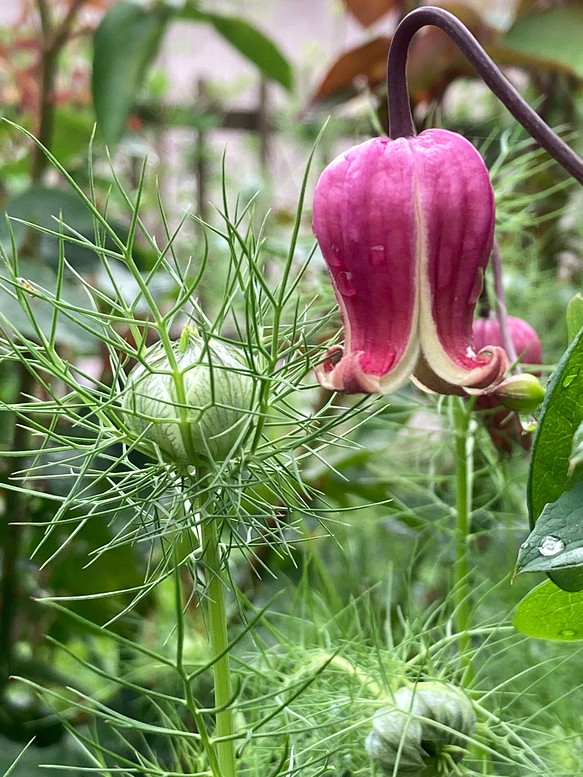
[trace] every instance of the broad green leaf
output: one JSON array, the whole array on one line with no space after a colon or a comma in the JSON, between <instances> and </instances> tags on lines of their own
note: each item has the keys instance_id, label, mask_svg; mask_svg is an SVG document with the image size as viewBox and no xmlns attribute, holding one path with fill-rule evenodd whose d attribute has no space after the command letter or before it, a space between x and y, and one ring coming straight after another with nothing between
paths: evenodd
<instances>
[{"instance_id":1,"label":"broad green leaf","mask_svg":"<svg viewBox=\"0 0 583 777\"><path fill-rule=\"evenodd\" d=\"M552 581L546 580L527 594L519 604L513 622L515 628L522 633L535 638L561 641L575 641L583 639L583 592L567 592L556 587Z\"/></svg>"},{"instance_id":2,"label":"broad green leaf","mask_svg":"<svg viewBox=\"0 0 583 777\"><path fill-rule=\"evenodd\" d=\"M581 43L581 31L583 27L583 8L574 5L550 8L542 12L526 16L518 20L496 45L508 51L514 51L527 57L534 57L539 64L546 63L550 68L563 70L583 79L583 47Z\"/></svg>"},{"instance_id":3,"label":"broad green leaf","mask_svg":"<svg viewBox=\"0 0 583 777\"><path fill-rule=\"evenodd\" d=\"M290 64L275 43L256 28L243 19L233 16L206 12L187 6L178 13L177 18L211 24L217 32L245 57L258 67L264 75L282 85L286 90L291 91L293 84L293 74Z\"/></svg>"},{"instance_id":4,"label":"broad green leaf","mask_svg":"<svg viewBox=\"0 0 583 777\"><path fill-rule=\"evenodd\" d=\"M547 575L551 581L561 589L565 591L572 592L583 591L583 567L572 567L574 568L559 569L548 572Z\"/></svg>"},{"instance_id":5,"label":"broad green leaf","mask_svg":"<svg viewBox=\"0 0 583 777\"><path fill-rule=\"evenodd\" d=\"M527 488L527 497L531 529L547 503L554 502L570 487L576 482L569 469L569 463L573 437L583 418L583 330L581 330L563 356L549 382L533 443L533 448Z\"/></svg>"},{"instance_id":6,"label":"broad green leaf","mask_svg":"<svg viewBox=\"0 0 583 777\"><path fill-rule=\"evenodd\" d=\"M163 34L173 11L160 3L148 8L129 0L122 0L113 4L106 13L95 33L94 40L93 73L92 80L93 97L98 126L107 144L115 145L123 133L147 68L157 53Z\"/></svg>"},{"instance_id":7,"label":"broad green leaf","mask_svg":"<svg viewBox=\"0 0 583 777\"><path fill-rule=\"evenodd\" d=\"M91 334L82 325L85 321L82 313L71 313L69 317L62 314L58 315L56 325L54 325L55 309L46 297L51 298L56 294L57 277L53 270L44 264L33 259L24 259L19 262L20 280L19 286L25 295L29 311L24 307L16 297L14 289L17 281L7 268L0 268L0 331L3 336L12 337L17 332L37 342L39 341L38 329L47 337L54 327L54 340L57 345L64 345L82 354L98 354L100 350L100 343L96 335ZM59 291L59 298L69 305L81 309L87 306L87 298L83 289L78 285L65 281Z\"/></svg>"},{"instance_id":8,"label":"broad green leaf","mask_svg":"<svg viewBox=\"0 0 583 777\"><path fill-rule=\"evenodd\" d=\"M547 504L540 515L532 532L520 548L516 568L516 572L548 572L552 570L583 567L583 483L579 483L570 490L563 493L557 501Z\"/></svg>"},{"instance_id":9,"label":"broad green leaf","mask_svg":"<svg viewBox=\"0 0 583 777\"><path fill-rule=\"evenodd\" d=\"M55 124L51 151L58 160L69 170L76 161L85 159L93 132L95 121L95 117L91 106L81 107L68 104L63 104L56 109L55 116Z\"/></svg>"},{"instance_id":10,"label":"broad green leaf","mask_svg":"<svg viewBox=\"0 0 583 777\"><path fill-rule=\"evenodd\" d=\"M583 296L579 293L572 297L567 306L566 314L568 335L569 342L572 341L583 327Z\"/></svg>"},{"instance_id":11,"label":"broad green leaf","mask_svg":"<svg viewBox=\"0 0 583 777\"><path fill-rule=\"evenodd\" d=\"M67 189L37 185L8 200L0 211L0 240L7 254L11 255L11 244L10 231L6 222L5 214L16 220L11 222L10 228L13 233L17 246L22 246L22 240L27 241L30 228L19 222L24 221L57 233L61 230L60 221L76 232L90 239L94 238L94 222L92 213L76 194ZM66 259L77 269L94 269L97 262L97 255L88 247L65 242ZM38 244L36 248L38 258L50 266L57 267L59 255L59 238L38 231ZM63 235L70 236L71 232L62 227Z\"/></svg>"}]
</instances>

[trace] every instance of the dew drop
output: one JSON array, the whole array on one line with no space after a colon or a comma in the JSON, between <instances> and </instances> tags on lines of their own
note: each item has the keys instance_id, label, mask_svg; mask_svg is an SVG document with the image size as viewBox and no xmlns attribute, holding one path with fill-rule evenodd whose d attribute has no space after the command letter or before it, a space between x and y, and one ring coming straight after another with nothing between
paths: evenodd
<instances>
[{"instance_id":1,"label":"dew drop","mask_svg":"<svg viewBox=\"0 0 583 777\"><path fill-rule=\"evenodd\" d=\"M372 266L379 266L384 264L385 260L385 247L382 245L376 245L371 247L370 252L370 258Z\"/></svg>"},{"instance_id":2,"label":"dew drop","mask_svg":"<svg viewBox=\"0 0 583 777\"><path fill-rule=\"evenodd\" d=\"M340 271L335 276L335 280L337 288L340 294L345 297L352 297L357 293L352 282L352 273L347 271Z\"/></svg>"},{"instance_id":3,"label":"dew drop","mask_svg":"<svg viewBox=\"0 0 583 777\"><path fill-rule=\"evenodd\" d=\"M576 636L578 632L576 630L570 629L564 629L559 632L559 636L567 638L572 638Z\"/></svg>"},{"instance_id":4,"label":"dew drop","mask_svg":"<svg viewBox=\"0 0 583 777\"><path fill-rule=\"evenodd\" d=\"M326 258L329 265L332 266L337 267L342 264L342 260L340 256L340 250L338 246L332 243L331 248L329 253Z\"/></svg>"},{"instance_id":5,"label":"dew drop","mask_svg":"<svg viewBox=\"0 0 583 777\"><path fill-rule=\"evenodd\" d=\"M578 376L576 375L578 374L570 374L565 376L562 382L562 387L566 388L572 384Z\"/></svg>"},{"instance_id":6,"label":"dew drop","mask_svg":"<svg viewBox=\"0 0 583 777\"><path fill-rule=\"evenodd\" d=\"M549 557L554 556L561 552L565 548L565 544L562 539L551 535L546 535L541 541L538 548L540 555Z\"/></svg>"}]
</instances>

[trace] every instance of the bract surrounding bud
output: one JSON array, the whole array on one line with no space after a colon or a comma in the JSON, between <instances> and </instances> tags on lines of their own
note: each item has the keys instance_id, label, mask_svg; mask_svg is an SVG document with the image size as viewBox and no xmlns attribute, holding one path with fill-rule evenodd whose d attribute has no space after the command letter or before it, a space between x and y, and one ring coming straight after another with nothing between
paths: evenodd
<instances>
[{"instance_id":1,"label":"bract surrounding bud","mask_svg":"<svg viewBox=\"0 0 583 777\"><path fill-rule=\"evenodd\" d=\"M519 417L508 410L527 413L534 412L544 397L544 390L537 378L529 374L520 374L508 378L497 386L492 392L479 396L476 401L476 409L491 411L484 414L484 423L494 444L501 452L511 453L514 440L527 450L530 445L530 435L524 432ZM509 335L520 363L526 365L542 365L542 352L540 340L535 330L523 319L508 315L507 322ZM478 348L486 342L501 345L503 340L499 322L495 316L477 319L473 324L474 342Z\"/></svg>"},{"instance_id":2,"label":"bract surrounding bud","mask_svg":"<svg viewBox=\"0 0 583 777\"><path fill-rule=\"evenodd\" d=\"M125 421L132 432L141 438L141 450L155 457L155 445L167 460L180 466L196 465L207 460L222 461L235 449L244 432L253 396L254 383L243 363L242 353L235 347L218 342L208 343L193 329L186 328L179 341L174 342L170 358L162 344L158 344L149 349L141 362L129 373L122 399Z\"/></svg>"},{"instance_id":3,"label":"bract surrounding bud","mask_svg":"<svg viewBox=\"0 0 583 777\"><path fill-rule=\"evenodd\" d=\"M460 761L466 752L468 739L475 725L476 716L470 701L458 687L439 682L422 682L413 687L402 687L395 692L392 702L373 716L373 729L366 739L365 745L367 752L387 775L428 777L450 774L452 762Z\"/></svg>"},{"instance_id":4,"label":"bract surrounding bud","mask_svg":"<svg viewBox=\"0 0 583 777\"><path fill-rule=\"evenodd\" d=\"M397 389L412 373L423 386L440 393L464 393L464 389L489 389L502 379L509 364L504 349L488 344L476 353L472 344L472 317L493 242L494 200L488 172L477 150L461 136L444 130L428 130L414 137L392 139L377 137L345 151L324 170L316 186L312 226L328 266L344 322L345 344L332 349L316 374L325 388L352 393L389 393Z\"/></svg>"}]
</instances>

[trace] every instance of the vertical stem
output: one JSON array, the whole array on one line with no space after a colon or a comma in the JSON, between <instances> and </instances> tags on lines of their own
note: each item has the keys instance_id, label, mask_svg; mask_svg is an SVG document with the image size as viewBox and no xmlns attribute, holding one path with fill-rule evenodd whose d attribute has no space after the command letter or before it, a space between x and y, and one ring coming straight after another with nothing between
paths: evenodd
<instances>
[{"instance_id":1,"label":"vertical stem","mask_svg":"<svg viewBox=\"0 0 583 777\"><path fill-rule=\"evenodd\" d=\"M28 518L29 504L24 494L9 488L6 492L3 516L2 539L2 551L0 563L0 687L7 683L12 672L15 644L18 638L17 627L17 619L22 606L21 570L19 566L25 538L25 528L20 524ZM33 393L35 384L33 376L20 362L17 367L18 373L15 402ZM24 453L30 449L30 433L21 420L16 418L11 446L11 451ZM11 481L16 471L26 466L26 458L10 457L1 478L7 482Z\"/></svg>"},{"instance_id":2,"label":"vertical stem","mask_svg":"<svg viewBox=\"0 0 583 777\"><path fill-rule=\"evenodd\" d=\"M493 271L496 312L502 338L502 344L507 354L512 367L512 372L518 375L521 371L520 366L517 361L517 354L510 334L503 282L502 265L500 250L497 241L494 241L492 252L492 265Z\"/></svg>"},{"instance_id":3,"label":"vertical stem","mask_svg":"<svg viewBox=\"0 0 583 777\"><path fill-rule=\"evenodd\" d=\"M461 636L459 642L460 650L467 677L471 672L471 660L470 656L471 642L469 631L471 626L470 619L470 590L468 545L472 504L473 468L473 439L470 427L471 417L471 406L468 400L455 396L452 397L455 438L456 486L456 517L454 579L454 598L456 627Z\"/></svg>"},{"instance_id":4,"label":"vertical stem","mask_svg":"<svg viewBox=\"0 0 583 777\"><path fill-rule=\"evenodd\" d=\"M222 777L221 771L212 741L209 736L205 722L198 709L192 689L192 683L184 663L184 647L185 633L181 573L181 568L176 547L174 547L174 585L176 616L176 667L183 683L186 707L192 716L208 759L210 768L214 777Z\"/></svg>"},{"instance_id":5,"label":"vertical stem","mask_svg":"<svg viewBox=\"0 0 583 777\"><path fill-rule=\"evenodd\" d=\"M202 523L202 539L204 551L204 559L208 580L206 594L207 631L213 657L214 697L215 707L219 710L216 714L216 751L221 772L219 777L236 777L236 766L234 740L234 727L233 712L230 704L233 695L231 679L225 593L227 583L222 567L216 518L211 517Z\"/></svg>"}]
</instances>

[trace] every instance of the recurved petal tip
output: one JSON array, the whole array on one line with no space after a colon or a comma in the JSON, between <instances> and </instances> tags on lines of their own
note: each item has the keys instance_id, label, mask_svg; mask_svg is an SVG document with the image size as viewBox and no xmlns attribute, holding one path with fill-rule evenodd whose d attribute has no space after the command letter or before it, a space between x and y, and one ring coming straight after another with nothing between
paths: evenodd
<instances>
[{"instance_id":1,"label":"recurved petal tip","mask_svg":"<svg viewBox=\"0 0 583 777\"><path fill-rule=\"evenodd\" d=\"M440 394L471 395L478 395L489 392L502 381L509 367L509 361L505 350L498 346L487 346L478 352L474 359L474 367L466 370L464 375L460 372L454 372L449 376L435 373L425 358L420 358L414 372L414 378L416 383L426 390Z\"/></svg>"},{"instance_id":2,"label":"recurved petal tip","mask_svg":"<svg viewBox=\"0 0 583 777\"><path fill-rule=\"evenodd\" d=\"M334 346L327 352L326 357L316 368L316 376L322 387L329 390L347 393L380 394L388 394L394 392L404 384L411 373L412 365L409 361L401 363L395 370L383 375L379 375L366 371L362 365L362 360L365 355L364 351L355 351L345 352L342 346Z\"/></svg>"}]
</instances>

